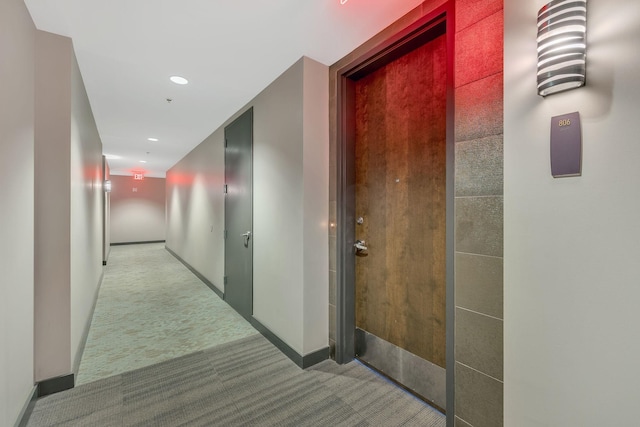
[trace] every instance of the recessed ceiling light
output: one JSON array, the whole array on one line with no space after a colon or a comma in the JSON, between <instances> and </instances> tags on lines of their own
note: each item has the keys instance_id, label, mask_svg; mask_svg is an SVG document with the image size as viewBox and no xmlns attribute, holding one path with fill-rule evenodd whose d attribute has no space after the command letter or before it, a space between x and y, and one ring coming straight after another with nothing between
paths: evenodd
<instances>
[{"instance_id":1,"label":"recessed ceiling light","mask_svg":"<svg viewBox=\"0 0 640 427\"><path fill-rule=\"evenodd\" d=\"M159 140L158 138L148 137L150 138L146 138L150 141L154 142L158 142Z\"/></svg>"},{"instance_id":2,"label":"recessed ceiling light","mask_svg":"<svg viewBox=\"0 0 640 427\"><path fill-rule=\"evenodd\" d=\"M188 80L186 78L179 76L171 76L170 79L173 82L180 85L184 85L188 84Z\"/></svg>"},{"instance_id":3,"label":"recessed ceiling light","mask_svg":"<svg viewBox=\"0 0 640 427\"><path fill-rule=\"evenodd\" d=\"M147 161L143 160L138 161L141 163L147 163Z\"/></svg>"},{"instance_id":4,"label":"recessed ceiling light","mask_svg":"<svg viewBox=\"0 0 640 427\"><path fill-rule=\"evenodd\" d=\"M105 154L105 158L109 160L121 159L123 157L115 155L111 154Z\"/></svg>"}]
</instances>

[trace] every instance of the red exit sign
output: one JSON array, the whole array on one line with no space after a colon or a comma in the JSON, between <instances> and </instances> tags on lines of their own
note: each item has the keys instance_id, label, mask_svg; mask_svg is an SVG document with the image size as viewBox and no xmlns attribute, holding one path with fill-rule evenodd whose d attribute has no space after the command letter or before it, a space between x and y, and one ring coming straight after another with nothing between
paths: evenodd
<instances>
[{"instance_id":1,"label":"red exit sign","mask_svg":"<svg viewBox=\"0 0 640 427\"><path fill-rule=\"evenodd\" d=\"M135 173L133 174L134 180L138 180L140 181L144 180L144 175L141 173Z\"/></svg>"}]
</instances>

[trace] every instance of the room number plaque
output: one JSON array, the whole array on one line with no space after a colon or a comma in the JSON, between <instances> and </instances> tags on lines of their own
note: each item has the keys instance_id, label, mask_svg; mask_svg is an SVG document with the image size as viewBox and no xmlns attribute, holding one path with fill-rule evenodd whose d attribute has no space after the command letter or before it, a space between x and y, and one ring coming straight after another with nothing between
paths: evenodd
<instances>
[{"instance_id":1,"label":"room number plaque","mask_svg":"<svg viewBox=\"0 0 640 427\"><path fill-rule=\"evenodd\" d=\"M579 112L575 112L559 116L551 117L550 150L551 168L552 176L556 178L577 176L581 176L582 144L581 129Z\"/></svg>"}]
</instances>

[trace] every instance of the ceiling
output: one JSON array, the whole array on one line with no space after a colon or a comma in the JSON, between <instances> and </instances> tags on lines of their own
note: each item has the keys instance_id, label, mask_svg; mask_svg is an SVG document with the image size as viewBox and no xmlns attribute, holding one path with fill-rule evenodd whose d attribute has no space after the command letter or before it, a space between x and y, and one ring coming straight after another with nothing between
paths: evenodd
<instances>
[{"instance_id":1,"label":"ceiling","mask_svg":"<svg viewBox=\"0 0 640 427\"><path fill-rule=\"evenodd\" d=\"M141 170L149 177L165 177L164 173L303 55L329 66L419 4L423 0L349 0L342 4L346 0L229 0L24 0L37 28L72 38L76 55L103 145L103 153L108 155L112 175L128 175ZM175 74L190 80L188 85L175 85L168 78ZM158 138L156 143L147 138Z\"/></svg>"}]
</instances>

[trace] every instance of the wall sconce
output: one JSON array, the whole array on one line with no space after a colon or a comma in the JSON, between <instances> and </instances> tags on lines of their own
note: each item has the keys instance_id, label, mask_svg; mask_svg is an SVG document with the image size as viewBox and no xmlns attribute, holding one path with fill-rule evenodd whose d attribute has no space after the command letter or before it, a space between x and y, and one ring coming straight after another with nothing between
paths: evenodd
<instances>
[{"instance_id":1,"label":"wall sconce","mask_svg":"<svg viewBox=\"0 0 640 427\"><path fill-rule=\"evenodd\" d=\"M538 63L537 70L537 80L538 94L543 96L583 86L585 82L586 72L586 0L553 0L539 10L537 23L538 27L537 38Z\"/></svg>"},{"instance_id":2,"label":"wall sconce","mask_svg":"<svg viewBox=\"0 0 640 427\"><path fill-rule=\"evenodd\" d=\"M103 185L104 192L111 192L112 186L112 184L110 180L104 180Z\"/></svg>"}]
</instances>

